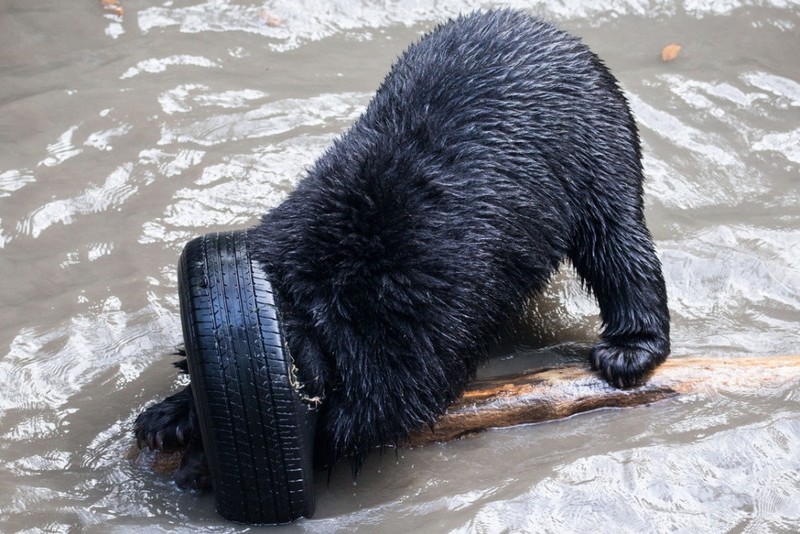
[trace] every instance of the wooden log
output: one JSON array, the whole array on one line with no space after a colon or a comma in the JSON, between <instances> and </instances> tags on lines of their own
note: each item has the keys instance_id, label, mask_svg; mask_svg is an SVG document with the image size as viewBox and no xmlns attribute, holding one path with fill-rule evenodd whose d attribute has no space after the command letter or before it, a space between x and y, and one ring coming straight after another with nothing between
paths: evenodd
<instances>
[{"instance_id":1,"label":"wooden log","mask_svg":"<svg viewBox=\"0 0 800 534\"><path fill-rule=\"evenodd\" d=\"M707 394L712 392L753 393L766 388L800 382L800 355L728 358L720 357L675 357L662 364L643 386L622 390L610 386L584 365L575 365L535 370L516 375L477 380L473 382L460 400L452 405L433 427L411 435L404 446L415 447L434 442L444 442L487 429L553 420L604 407L628 407L648 404L680 395L693 394ZM172 472L180 462L180 454L141 453L135 447L132 456L139 464L149 465L158 472Z\"/></svg>"},{"instance_id":2,"label":"wooden log","mask_svg":"<svg viewBox=\"0 0 800 534\"><path fill-rule=\"evenodd\" d=\"M604 407L627 407L648 404L678 395L716 391L752 393L762 388L800 381L800 355L732 358L696 357L677 357L668 360L657 369L643 386L622 390L610 386L585 366L575 365L530 371L519 375L478 380L471 385L460 400L452 405L433 427L414 434L408 439L407 446L419 446L427 443L447 441L486 429L553 420Z\"/></svg>"}]
</instances>

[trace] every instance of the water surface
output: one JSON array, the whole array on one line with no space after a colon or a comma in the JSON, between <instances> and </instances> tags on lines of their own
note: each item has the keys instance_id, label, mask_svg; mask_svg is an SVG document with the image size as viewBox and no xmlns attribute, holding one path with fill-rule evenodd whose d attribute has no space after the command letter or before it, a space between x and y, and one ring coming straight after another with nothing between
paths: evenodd
<instances>
[{"instance_id":1,"label":"water surface","mask_svg":"<svg viewBox=\"0 0 800 534\"><path fill-rule=\"evenodd\" d=\"M0 302L0 528L8 532L238 531L215 514L211 496L177 490L168 479L125 460L133 418L143 407L179 388L169 354L180 341L175 263L183 245L189 238L209 231L245 228L288 193L327 145L359 115L396 56L423 32L458 12L499 4L459 0L437 1L123 1L124 17L105 14L98 2L6 0L0 8ZM797 0L651 3L640 0L605 2L509 2L552 19L585 39L620 79L640 124L645 152L647 217L664 265L673 320L673 353L727 355L800 353L800 17ZM317 515L275 531L559 532L597 530L623 532L798 532L800 521L800 385L750 394L689 398L637 409L600 411L552 423L493 431L452 443L374 456L354 484L346 467L317 482ZM566 267L530 312L530 325L519 333L525 344L491 362L482 374L533 367L540 358L570 360L586 350L598 332L597 309ZM659 50L672 41L684 46L677 61L662 63Z\"/></svg>"}]
</instances>

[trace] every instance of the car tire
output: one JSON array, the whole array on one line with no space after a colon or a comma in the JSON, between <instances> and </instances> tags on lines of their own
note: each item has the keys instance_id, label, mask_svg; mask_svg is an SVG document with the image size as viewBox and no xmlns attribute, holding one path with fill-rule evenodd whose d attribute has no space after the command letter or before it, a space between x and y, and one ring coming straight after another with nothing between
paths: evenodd
<instances>
[{"instance_id":1,"label":"car tire","mask_svg":"<svg viewBox=\"0 0 800 534\"><path fill-rule=\"evenodd\" d=\"M313 444L317 410L301 397L281 325L281 319L267 274L248 252L246 231L202 235L186 245L179 261L178 280L182 323L189 370L203 444L209 464L218 512L227 519L248 524L282 524L313 515Z\"/></svg>"}]
</instances>

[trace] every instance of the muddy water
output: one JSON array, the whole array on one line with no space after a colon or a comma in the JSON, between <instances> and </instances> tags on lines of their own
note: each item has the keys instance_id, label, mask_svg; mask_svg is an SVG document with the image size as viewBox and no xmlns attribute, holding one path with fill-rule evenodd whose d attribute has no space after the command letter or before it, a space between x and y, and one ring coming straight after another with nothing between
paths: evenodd
<instances>
[{"instance_id":1,"label":"muddy water","mask_svg":"<svg viewBox=\"0 0 800 534\"><path fill-rule=\"evenodd\" d=\"M175 265L180 248L190 237L209 231L246 227L282 199L324 147L360 113L398 52L436 22L481 4L460 0L434 2L300 1L123 1L124 17L105 15L98 2L5 0L0 7L0 372L0 532L233 531L241 528L218 519L210 496L178 491L169 480L125 460L133 417L147 404L179 388L168 353L180 342ZM584 37L621 79L639 121L645 148L647 215L663 261L670 295L675 356L693 354L741 355L800 352L800 9L796 0L696 2L654 4L640 0L607 2L516 2ZM372 458L355 484L345 468L317 484L317 516L277 530L320 532L557 532L574 531L797 532L800 525L800 385L748 395L690 399L631 410L597 412L554 423L493 431L457 442ZM539 359L573 359L590 345L597 328L597 309L565 269L531 312L531 326L520 331L521 345L490 363L483 374L534 366ZM675 40L685 46L678 60L665 65L659 58L661 47Z\"/></svg>"}]
</instances>

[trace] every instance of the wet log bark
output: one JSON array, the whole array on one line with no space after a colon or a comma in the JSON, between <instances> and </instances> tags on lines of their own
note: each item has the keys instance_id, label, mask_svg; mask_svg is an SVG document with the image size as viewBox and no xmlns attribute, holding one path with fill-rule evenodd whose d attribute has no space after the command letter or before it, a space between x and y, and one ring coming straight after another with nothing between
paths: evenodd
<instances>
[{"instance_id":1,"label":"wet log bark","mask_svg":"<svg viewBox=\"0 0 800 534\"><path fill-rule=\"evenodd\" d=\"M447 441L486 429L553 420L604 407L626 407L649 404L679 395L694 394L707 394L714 391L754 393L763 388L795 382L800 383L800 355L737 358L693 357L673 358L661 365L643 386L624 390L613 388L586 367L577 365L531 371L520 375L487 379L475 381L460 400L451 406L433 428L416 433L409 438L407 446L417 446L432 442Z\"/></svg>"},{"instance_id":2,"label":"wet log bark","mask_svg":"<svg viewBox=\"0 0 800 534\"><path fill-rule=\"evenodd\" d=\"M613 388L582 364L535 370L516 375L477 380L473 382L460 400L452 405L433 427L413 434L404 445L412 448L429 443L447 441L487 429L553 420L604 407L628 407L649 404L679 395L696 394L710 394L714 392L755 393L762 389L800 382L800 355L726 358L720 357L675 357L662 364L643 386L624 390ZM180 454L140 454L137 449L132 453L139 463L148 464L158 472L170 472L176 468L180 459Z\"/></svg>"}]
</instances>

